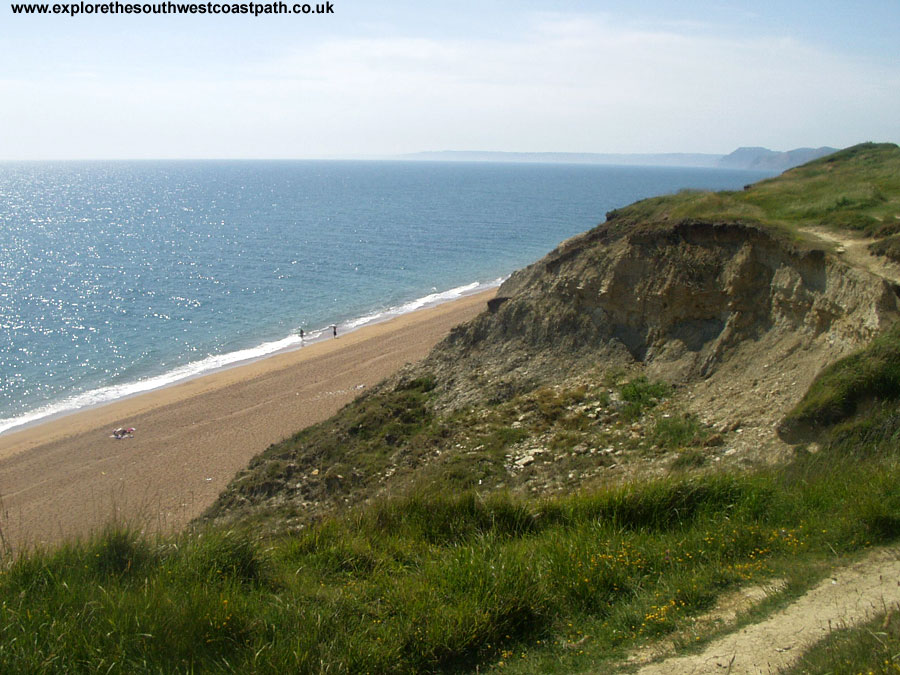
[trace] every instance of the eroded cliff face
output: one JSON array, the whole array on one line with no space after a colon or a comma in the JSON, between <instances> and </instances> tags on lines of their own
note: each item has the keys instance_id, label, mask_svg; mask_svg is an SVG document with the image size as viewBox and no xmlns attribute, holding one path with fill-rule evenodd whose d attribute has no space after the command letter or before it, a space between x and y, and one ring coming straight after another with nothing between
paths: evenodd
<instances>
[{"instance_id":1,"label":"eroded cliff face","mask_svg":"<svg viewBox=\"0 0 900 675\"><path fill-rule=\"evenodd\" d=\"M614 221L563 243L547 257L510 277L480 316L454 330L427 358L377 386L314 433L271 447L238 475L208 515L215 518L262 506L294 508L300 520L339 506L403 489L448 473L502 463L484 489L514 486L523 490L573 489L587 481L619 481L669 472L673 459L647 439L648 420L625 424L601 399L580 411L596 421L592 427L603 447L569 446L538 424L497 457L484 448L495 438L481 427L504 406L490 406L543 386L550 392L581 387L599 389L643 374L675 385L666 403L671 411L694 413L715 443L704 455L719 466L739 467L779 461L793 450L775 434L778 421L799 401L821 368L859 348L900 315L896 284L874 272L862 261L826 251L826 242L799 245L756 226L705 222L620 226ZM527 426L534 402L521 397L513 419L503 419L504 433ZM431 424L428 439L404 435L403 428ZM375 436L380 444L366 445Z\"/></svg>"},{"instance_id":2,"label":"eroded cliff face","mask_svg":"<svg viewBox=\"0 0 900 675\"><path fill-rule=\"evenodd\" d=\"M760 371L800 350L811 371L861 346L899 314L897 290L892 283L865 270L849 266L821 248L796 245L760 228L737 224L686 222L673 225L634 228L623 232L605 225L563 243L544 259L513 275L502 285L488 312L454 331L422 366L440 371L449 405L506 395L593 365L642 364L650 374L680 385L707 380L724 370Z\"/></svg>"}]
</instances>

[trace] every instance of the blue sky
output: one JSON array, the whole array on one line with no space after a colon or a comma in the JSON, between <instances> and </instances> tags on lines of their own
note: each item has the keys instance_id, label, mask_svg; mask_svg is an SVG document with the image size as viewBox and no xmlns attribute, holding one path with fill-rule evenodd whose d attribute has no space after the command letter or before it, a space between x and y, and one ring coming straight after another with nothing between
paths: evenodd
<instances>
[{"instance_id":1,"label":"blue sky","mask_svg":"<svg viewBox=\"0 0 900 675\"><path fill-rule=\"evenodd\" d=\"M513 0L439 2L332 0L336 13L325 16L15 16L6 0L0 18L0 159L113 158L271 158L371 157L426 150L475 150L601 152L728 152L741 145L760 145L776 149L828 145L841 147L868 140L900 142L900 0L713 2Z\"/></svg>"}]
</instances>

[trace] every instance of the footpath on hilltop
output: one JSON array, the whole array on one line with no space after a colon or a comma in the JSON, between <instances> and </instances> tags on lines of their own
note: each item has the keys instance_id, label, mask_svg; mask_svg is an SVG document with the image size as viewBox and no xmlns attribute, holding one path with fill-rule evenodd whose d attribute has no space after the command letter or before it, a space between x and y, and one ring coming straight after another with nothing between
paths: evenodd
<instances>
[{"instance_id":1,"label":"footpath on hilltop","mask_svg":"<svg viewBox=\"0 0 900 675\"><path fill-rule=\"evenodd\" d=\"M685 193L647 200L609 214L606 224L562 244L544 259L510 277L484 314L457 330L424 361L374 394L376 398L426 379L432 414L447 416L485 406L507 405L509 439L498 443L487 411L427 450L385 436L385 451L353 448L354 432L369 425L362 406L350 406L329 430L340 439L342 451L327 450L312 434L309 447L298 441L271 448L237 479L210 513L218 517L258 505L282 513L292 504L315 513L333 495L352 502L402 491L425 481L435 484L448 481L462 489L511 489L539 495L668 474L681 463L699 469L750 468L789 460L793 450L775 431L785 414L798 403L824 366L863 347L897 319L900 276L896 242L900 227L900 153L895 145L867 145L849 149L734 193ZM791 663L822 635L822 625L851 624L899 598L891 576L866 586L898 553L890 548L829 579L778 616L709 645L702 653L676 662L685 671L773 672ZM662 443L642 418L622 424L627 404L612 386L589 392L597 370L631 372L636 366L645 377L675 385L675 395L662 402L662 420L681 417L688 427L686 443ZM548 425L544 409L557 406L600 426L586 432L570 421ZM790 645L772 646L771 633L787 627L797 636ZM668 672L666 662L645 672Z\"/></svg>"},{"instance_id":2,"label":"footpath on hilltop","mask_svg":"<svg viewBox=\"0 0 900 675\"><path fill-rule=\"evenodd\" d=\"M238 474L189 533L153 540L119 526L84 542L9 562L0 577L0 672L249 672L744 673L895 672L900 669L900 321L900 147L863 143L734 192L686 192L650 199L610 212L602 225L562 243L545 257L510 277L476 317L452 329L427 357L365 391L333 416L264 449Z\"/></svg>"}]
</instances>

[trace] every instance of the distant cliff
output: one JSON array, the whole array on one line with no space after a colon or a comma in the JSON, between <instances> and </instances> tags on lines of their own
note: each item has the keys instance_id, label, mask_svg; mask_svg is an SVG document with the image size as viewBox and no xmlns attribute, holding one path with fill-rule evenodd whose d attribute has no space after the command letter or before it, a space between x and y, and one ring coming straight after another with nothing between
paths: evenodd
<instances>
[{"instance_id":1,"label":"distant cliff","mask_svg":"<svg viewBox=\"0 0 900 675\"><path fill-rule=\"evenodd\" d=\"M741 147L718 160L716 164L717 168L775 171L784 171L836 152L838 150L830 147L810 148L800 148L784 152L773 151L762 147Z\"/></svg>"},{"instance_id":2,"label":"distant cliff","mask_svg":"<svg viewBox=\"0 0 900 675\"><path fill-rule=\"evenodd\" d=\"M425 161L539 163L566 163L629 166L662 166L696 168L716 168L780 172L837 151L833 148L823 147L814 149L801 148L784 152L774 151L760 147L742 147L727 155L703 153L643 153L639 154L613 153L531 152L459 151L430 151L406 154L399 157L404 160Z\"/></svg>"}]
</instances>

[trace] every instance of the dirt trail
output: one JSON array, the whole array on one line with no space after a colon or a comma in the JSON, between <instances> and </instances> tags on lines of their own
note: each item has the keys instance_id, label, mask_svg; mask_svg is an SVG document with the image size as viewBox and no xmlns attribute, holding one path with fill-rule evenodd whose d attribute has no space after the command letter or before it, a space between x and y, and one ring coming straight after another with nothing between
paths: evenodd
<instances>
[{"instance_id":1,"label":"dirt trail","mask_svg":"<svg viewBox=\"0 0 900 675\"><path fill-rule=\"evenodd\" d=\"M709 673L727 673L731 675L752 675L777 673L795 663L806 650L835 630L854 625L884 611L900 606L900 547L875 549L860 561L834 571L831 575L795 602L759 623L750 625L713 641L701 653L671 658L646 666L637 671L641 675L699 675Z\"/></svg>"},{"instance_id":2,"label":"dirt trail","mask_svg":"<svg viewBox=\"0 0 900 675\"><path fill-rule=\"evenodd\" d=\"M869 252L868 247L876 239L854 236L846 233L819 227L801 228L801 231L812 235L820 239L837 245L835 253L849 264L856 267L861 268L895 283L900 284L900 265L893 262L882 256L876 256Z\"/></svg>"},{"instance_id":3,"label":"dirt trail","mask_svg":"<svg viewBox=\"0 0 900 675\"><path fill-rule=\"evenodd\" d=\"M668 658L644 666L635 672L645 675L695 674L716 673L732 675L777 673L789 667L799 660L803 653L834 630L852 626L881 612L900 606L900 547L874 550L860 561L834 571L829 577L789 606L761 621L725 635L708 644L700 653ZM900 265L869 252L868 247L874 240L824 228L806 228L802 230L834 246L833 253L849 265L865 270L900 286ZM641 655L635 653L630 663L644 661Z\"/></svg>"}]
</instances>

